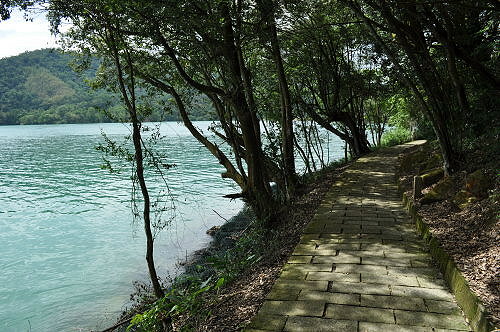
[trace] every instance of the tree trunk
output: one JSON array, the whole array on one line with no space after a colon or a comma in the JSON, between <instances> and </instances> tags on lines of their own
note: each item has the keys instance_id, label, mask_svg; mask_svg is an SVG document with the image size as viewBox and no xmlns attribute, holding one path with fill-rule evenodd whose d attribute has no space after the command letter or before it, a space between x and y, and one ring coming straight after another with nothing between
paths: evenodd
<instances>
[{"instance_id":1,"label":"tree trunk","mask_svg":"<svg viewBox=\"0 0 500 332\"><path fill-rule=\"evenodd\" d=\"M231 81L231 93L229 94L228 101L240 123L242 133L242 137L246 151L245 157L248 169L248 179L246 192L244 193L258 218L265 221L270 226L275 219L276 213L275 201L270 186L263 153L260 135L260 124L256 116L249 107L246 100L245 91L243 91L244 83L242 79L242 69L238 57L238 53L235 43L231 16L229 10L225 4L221 7L224 20L223 29L224 48L223 54L228 66L228 74Z\"/></svg>"},{"instance_id":2,"label":"tree trunk","mask_svg":"<svg viewBox=\"0 0 500 332\"><path fill-rule=\"evenodd\" d=\"M141 191L144 201L143 209L144 227L147 241L146 258L148 268L154 291L157 298L163 298L164 294L163 290L159 282L154 262L153 252L154 248L153 243L153 235L151 230L150 209L150 199L144 176L143 158L141 141L140 126L134 113L133 120L133 139L135 151L136 169L136 173L140 186Z\"/></svg>"},{"instance_id":3,"label":"tree trunk","mask_svg":"<svg viewBox=\"0 0 500 332\"><path fill-rule=\"evenodd\" d=\"M126 105L133 128L133 140L135 153L136 171L135 171L144 201L143 210L144 228L147 241L146 256L147 265L155 296L159 299L164 297L164 293L159 281L155 267L154 260L154 241L151 229L150 210L151 205L150 201L149 192L147 188L144 176L144 172L142 143L140 131L141 124L137 117L135 89L135 81L133 69L133 64L127 49L126 52L126 60L131 72L129 73L131 84L127 87L124 78L124 74L117 47L117 43L112 32L109 32L107 42L108 46L111 50L117 73L118 82L122 96Z\"/></svg>"},{"instance_id":4,"label":"tree trunk","mask_svg":"<svg viewBox=\"0 0 500 332\"><path fill-rule=\"evenodd\" d=\"M261 14L263 20L267 26L267 34L270 41L273 61L275 65L279 84L281 112L282 142L282 151L283 169L286 187L286 194L288 200L293 197L297 180L296 176L294 152L294 140L293 117L291 98L282 58L281 51L277 34L276 23L274 15L275 10L273 2L268 0L257 1Z\"/></svg>"}]
</instances>

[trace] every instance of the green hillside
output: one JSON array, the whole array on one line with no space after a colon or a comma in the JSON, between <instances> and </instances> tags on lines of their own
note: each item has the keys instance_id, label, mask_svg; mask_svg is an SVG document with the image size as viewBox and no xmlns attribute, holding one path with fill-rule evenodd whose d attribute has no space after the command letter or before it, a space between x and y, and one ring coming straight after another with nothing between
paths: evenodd
<instances>
[{"instance_id":1,"label":"green hillside","mask_svg":"<svg viewBox=\"0 0 500 332\"><path fill-rule=\"evenodd\" d=\"M0 125L11 124L36 124L111 122L102 110L118 115L123 109L119 96L106 90L92 90L85 82L85 78L91 78L95 72L96 65L84 74L75 73L69 64L72 60L72 56L53 49L44 49L25 53L12 57L0 59ZM175 113L169 113L159 107L146 120L156 121L163 120L178 120L179 116ZM206 102L204 106L199 108L192 116L193 120L210 119L208 108Z\"/></svg>"}]
</instances>

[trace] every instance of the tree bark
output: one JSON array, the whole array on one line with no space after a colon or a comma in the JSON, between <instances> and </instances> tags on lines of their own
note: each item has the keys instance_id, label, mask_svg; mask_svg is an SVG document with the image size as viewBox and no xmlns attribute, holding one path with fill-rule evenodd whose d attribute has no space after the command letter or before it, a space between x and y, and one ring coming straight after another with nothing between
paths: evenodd
<instances>
[{"instance_id":1,"label":"tree bark","mask_svg":"<svg viewBox=\"0 0 500 332\"><path fill-rule=\"evenodd\" d=\"M294 150L294 141L293 114L290 91L282 59L274 14L275 10L273 2L268 0L259 0L257 3L259 7L262 18L266 25L266 30L271 46L272 59L276 68L279 86L280 96L281 114L283 166L287 198L288 200L293 197L297 180L296 176Z\"/></svg>"}]
</instances>

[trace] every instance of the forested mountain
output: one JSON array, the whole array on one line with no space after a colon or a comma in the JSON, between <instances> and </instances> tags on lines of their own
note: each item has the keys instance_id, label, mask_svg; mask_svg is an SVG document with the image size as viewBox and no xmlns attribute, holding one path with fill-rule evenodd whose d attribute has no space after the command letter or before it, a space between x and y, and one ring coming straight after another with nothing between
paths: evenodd
<instances>
[{"instance_id":1,"label":"forested mountain","mask_svg":"<svg viewBox=\"0 0 500 332\"><path fill-rule=\"evenodd\" d=\"M118 94L102 89L92 90L85 81L94 77L98 64L97 58L85 73L76 73L70 66L70 62L75 58L71 55L62 53L55 49L43 49L24 53L17 56L0 59L0 124L36 124L69 123L109 122L113 121L106 113L118 115L124 110ZM180 119L176 112L158 105L145 120L157 121L162 120L168 121ZM209 110L205 102L200 102L201 106L193 109L193 119L210 119Z\"/></svg>"}]
</instances>

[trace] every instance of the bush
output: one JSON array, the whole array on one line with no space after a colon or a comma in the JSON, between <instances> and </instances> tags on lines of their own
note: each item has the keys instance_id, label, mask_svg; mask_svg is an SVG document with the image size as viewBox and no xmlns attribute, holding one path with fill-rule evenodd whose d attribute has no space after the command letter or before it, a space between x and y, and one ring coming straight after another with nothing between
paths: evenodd
<instances>
[{"instance_id":1,"label":"bush","mask_svg":"<svg viewBox=\"0 0 500 332\"><path fill-rule=\"evenodd\" d=\"M411 140L411 134L409 130L404 128L398 127L389 130L382 135L381 142L382 146L392 146L400 144L407 142Z\"/></svg>"}]
</instances>

